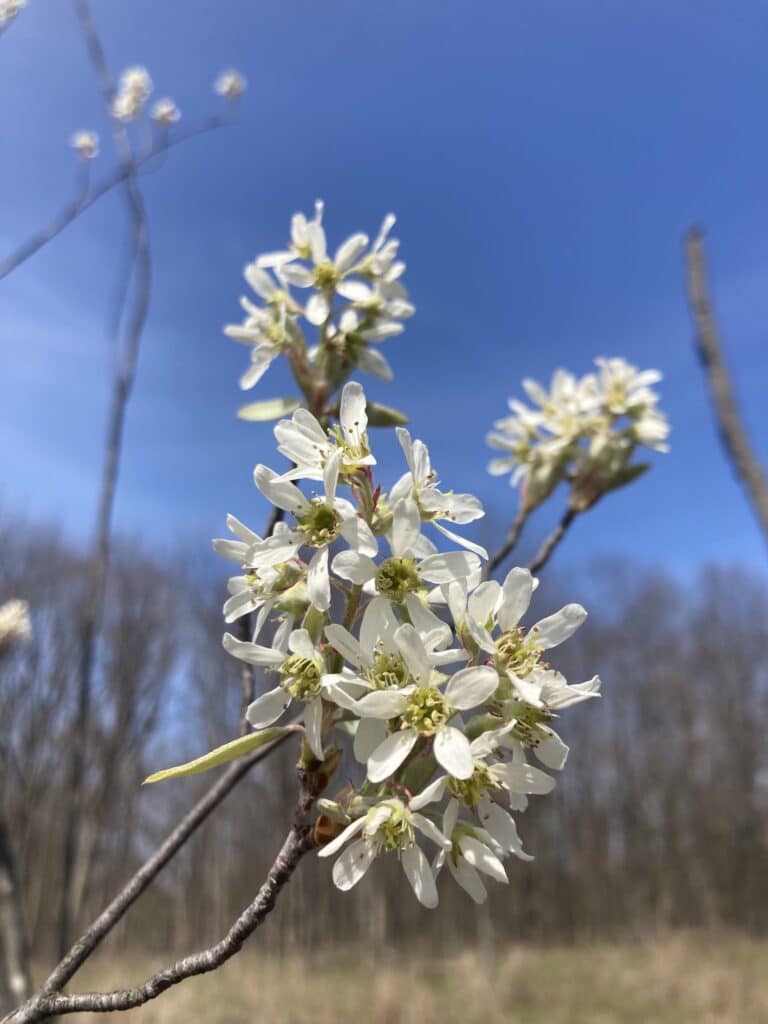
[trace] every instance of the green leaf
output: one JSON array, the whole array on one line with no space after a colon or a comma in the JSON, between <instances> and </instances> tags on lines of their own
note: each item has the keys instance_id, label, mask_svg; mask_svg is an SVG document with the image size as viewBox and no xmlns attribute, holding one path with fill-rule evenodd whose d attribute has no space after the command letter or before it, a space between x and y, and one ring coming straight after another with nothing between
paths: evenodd
<instances>
[{"instance_id":1,"label":"green leaf","mask_svg":"<svg viewBox=\"0 0 768 1024\"><path fill-rule=\"evenodd\" d=\"M149 784L172 778L179 778L201 773L224 764L269 743L287 733L296 730L295 725L285 727L273 727L245 735L216 748L204 755L186 763L153 773L145 779L143 784Z\"/></svg>"},{"instance_id":2,"label":"green leaf","mask_svg":"<svg viewBox=\"0 0 768 1024\"><path fill-rule=\"evenodd\" d=\"M372 427L392 427L404 425L408 423L408 418L404 413L397 409L376 403L368 402L366 408L368 420L368 425Z\"/></svg>"},{"instance_id":3,"label":"green leaf","mask_svg":"<svg viewBox=\"0 0 768 1024\"><path fill-rule=\"evenodd\" d=\"M614 490L627 485L635 480L648 471L650 467L650 463L641 463L625 467L616 472L605 489L607 491Z\"/></svg>"},{"instance_id":4,"label":"green leaf","mask_svg":"<svg viewBox=\"0 0 768 1024\"><path fill-rule=\"evenodd\" d=\"M253 422L264 422L277 419L289 415L301 406L301 402L298 398L290 397L278 398L251 403L240 408L237 413L238 418Z\"/></svg>"}]
</instances>

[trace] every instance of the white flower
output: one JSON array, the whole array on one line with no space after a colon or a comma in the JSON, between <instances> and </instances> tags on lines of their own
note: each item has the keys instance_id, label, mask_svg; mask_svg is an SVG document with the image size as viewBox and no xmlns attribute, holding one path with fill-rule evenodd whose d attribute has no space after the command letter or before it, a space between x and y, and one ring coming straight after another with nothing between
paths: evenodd
<instances>
[{"instance_id":1,"label":"white flower","mask_svg":"<svg viewBox=\"0 0 768 1024\"><path fill-rule=\"evenodd\" d=\"M140 112L152 90L153 86L149 74L145 68L135 65L124 70L120 78L118 88L112 102L112 115L118 120L126 122L134 120Z\"/></svg>"},{"instance_id":2,"label":"white flower","mask_svg":"<svg viewBox=\"0 0 768 1024\"><path fill-rule=\"evenodd\" d=\"M321 653L317 651L306 629L295 629L285 639L283 635L276 637L272 647L242 641L228 633L223 636L223 646L228 653L250 664L280 671L280 684L258 697L247 709L246 716L249 723L256 729L268 727L278 720L294 699L304 702L304 723L308 745L318 759L323 760L323 697L333 701L333 693L322 683L325 667ZM335 693L344 688L337 684Z\"/></svg>"},{"instance_id":3,"label":"white flower","mask_svg":"<svg viewBox=\"0 0 768 1024\"><path fill-rule=\"evenodd\" d=\"M448 585L459 580L478 580L480 572L480 560L476 554L464 551L455 551L422 555L425 540L420 533L421 517L416 503L411 499L402 499L394 506L390 540L391 556L378 564L372 560L376 552L368 553L353 550L340 552L333 560L332 569L341 577L357 585L362 585L368 593L379 594L396 603L401 603L407 594L420 591L431 586ZM434 547L427 543L426 549L434 552Z\"/></svg>"},{"instance_id":4,"label":"white flower","mask_svg":"<svg viewBox=\"0 0 768 1024\"><path fill-rule=\"evenodd\" d=\"M434 666L445 662L445 654L428 649L422 637L412 625L406 623L399 627L394 636L395 642L409 671L408 683L403 686L371 692L356 702L356 712L360 717L384 720L400 719L399 727L372 751L367 760L367 774L371 782L381 782L393 775L412 751L421 736L433 743L433 753L439 764L451 775L460 779L470 778L475 768L469 741L462 731L449 723L457 712L474 708L484 703L497 687L496 673L488 665L463 668L452 676L443 693L433 680ZM454 661L457 652L451 652Z\"/></svg>"},{"instance_id":5,"label":"white flower","mask_svg":"<svg viewBox=\"0 0 768 1024\"><path fill-rule=\"evenodd\" d=\"M247 82L244 76L234 69L230 69L223 72L218 76L214 84L214 91L230 102L235 102L241 98L247 87Z\"/></svg>"},{"instance_id":6,"label":"white flower","mask_svg":"<svg viewBox=\"0 0 768 1024\"><path fill-rule=\"evenodd\" d=\"M440 848L434 863L436 877L445 865L454 879L476 903L481 904L487 900L487 891L481 873L503 884L508 884L508 877L498 853L500 848L489 833L468 823L458 821L459 801L451 800L443 814L442 833L452 840L450 849Z\"/></svg>"},{"instance_id":7,"label":"white flower","mask_svg":"<svg viewBox=\"0 0 768 1024\"><path fill-rule=\"evenodd\" d=\"M416 502L423 520L432 523L437 530L449 539L486 559L488 555L486 549L449 530L440 523L441 519L465 525L485 515L482 503L474 495L440 491L437 486L437 475L432 467L428 448L421 440L412 441L410 434L405 428L397 427L396 434L405 455L409 471L400 478L390 492L390 501L394 504L403 498L411 497Z\"/></svg>"},{"instance_id":8,"label":"white flower","mask_svg":"<svg viewBox=\"0 0 768 1024\"><path fill-rule=\"evenodd\" d=\"M93 159L99 155L99 137L97 133L90 131L81 130L73 134L70 139L70 144L84 160L89 160Z\"/></svg>"},{"instance_id":9,"label":"white flower","mask_svg":"<svg viewBox=\"0 0 768 1024\"><path fill-rule=\"evenodd\" d=\"M340 890L348 891L362 879L378 856L393 851L397 853L406 876L418 900L430 909L438 905L438 896L433 875L426 857L415 841L415 830L419 831L441 848L450 847L450 842L429 819L412 809L414 801L405 804L400 799L394 798L376 803L364 816L358 818L345 828L339 836L319 851L319 857L328 857L338 852L349 840L354 839L334 864L333 881Z\"/></svg>"},{"instance_id":10,"label":"white flower","mask_svg":"<svg viewBox=\"0 0 768 1024\"><path fill-rule=\"evenodd\" d=\"M7 25L14 19L26 5L27 0L0 0L0 27Z\"/></svg>"},{"instance_id":11,"label":"white flower","mask_svg":"<svg viewBox=\"0 0 768 1024\"><path fill-rule=\"evenodd\" d=\"M337 449L329 458L324 469L325 494L306 498L296 485L263 465L258 465L253 472L256 485L271 503L296 516L296 528L285 530L266 539L255 542L248 551L247 559L250 565L259 570L289 561L295 557L302 546L309 546L316 549L308 567L307 584L309 598L313 605L324 612L330 607L330 582L328 566L328 548L338 537L342 537L364 556L376 552L377 546L373 533L350 502L336 496L342 453Z\"/></svg>"},{"instance_id":12,"label":"white flower","mask_svg":"<svg viewBox=\"0 0 768 1024\"><path fill-rule=\"evenodd\" d=\"M179 121L181 114L180 110L172 99L168 98L162 98L153 105L150 115L152 119L158 124L164 127L168 126Z\"/></svg>"},{"instance_id":13,"label":"white flower","mask_svg":"<svg viewBox=\"0 0 768 1024\"><path fill-rule=\"evenodd\" d=\"M0 649L14 641L24 641L30 638L32 634L29 613L29 605L25 600L14 599L0 605Z\"/></svg>"},{"instance_id":14,"label":"white flower","mask_svg":"<svg viewBox=\"0 0 768 1024\"><path fill-rule=\"evenodd\" d=\"M297 409L290 420L282 420L275 426L274 433L278 443L278 451L287 458L296 463L296 467L284 475L284 480L297 479L319 480L323 478L328 461L337 452L341 453L340 474L352 474L363 468L375 465L376 461L371 452L367 431L366 396L360 383L350 381L343 388L339 413L339 428L329 432L324 431L317 419L305 408Z\"/></svg>"}]
</instances>

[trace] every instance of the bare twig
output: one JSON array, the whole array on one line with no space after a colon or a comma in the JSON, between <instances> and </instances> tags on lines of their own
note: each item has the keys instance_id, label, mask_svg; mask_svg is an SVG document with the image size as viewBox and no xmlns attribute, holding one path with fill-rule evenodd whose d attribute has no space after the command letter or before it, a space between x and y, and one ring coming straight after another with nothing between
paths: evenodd
<instances>
[{"instance_id":1,"label":"bare twig","mask_svg":"<svg viewBox=\"0 0 768 1024\"><path fill-rule=\"evenodd\" d=\"M722 346L709 295L702 235L698 230L692 229L685 236L685 250L689 304L696 331L697 352L708 381L711 399L720 436L726 455L751 504L760 525L764 538L768 543L768 485L761 465L750 445L735 396L729 372L723 356Z\"/></svg>"},{"instance_id":2,"label":"bare twig","mask_svg":"<svg viewBox=\"0 0 768 1024\"><path fill-rule=\"evenodd\" d=\"M484 569L484 579L490 578L495 570L499 567L512 551L517 543L530 513L521 505L503 543L490 557Z\"/></svg>"},{"instance_id":3,"label":"bare twig","mask_svg":"<svg viewBox=\"0 0 768 1024\"><path fill-rule=\"evenodd\" d=\"M7 276L61 233L78 217L114 188L123 184L134 171L121 164L85 193L80 193L62 208L49 224L33 234L10 253L0 263L0 279ZM233 124L233 118L225 116L212 116L193 126L165 136L153 147L135 158L134 167L136 171L180 144L199 135Z\"/></svg>"},{"instance_id":4,"label":"bare twig","mask_svg":"<svg viewBox=\"0 0 768 1024\"><path fill-rule=\"evenodd\" d=\"M135 179L136 166L125 126L113 118L113 135L122 166L125 170L124 189L132 225L132 242L135 255L135 283L132 309L127 326L121 361L115 377L109 414L88 599L85 612L78 679L77 712L70 767L70 800L65 831L63 875L59 924L59 954L63 957L68 947L75 913L72 881L76 864L81 827L86 751L91 715L93 672L97 639L101 623L111 545L111 523L121 455L126 409L134 381L140 341L148 310L151 284L151 268L147 217L142 196ZM115 91L100 40L93 25L87 0L73 0L92 66L97 77L106 107L110 110Z\"/></svg>"},{"instance_id":5,"label":"bare twig","mask_svg":"<svg viewBox=\"0 0 768 1024\"><path fill-rule=\"evenodd\" d=\"M302 857L315 846L306 820L315 803L315 781L312 773L299 768L300 791L294 822L257 896L240 915L223 938L215 945L182 959L158 972L136 987L107 993L61 994L59 989L74 971L57 981L57 971L62 976L61 965L35 995L7 1019L7 1024L32 1024L52 1015L80 1012L105 1012L126 1010L143 1004L157 997L164 991L190 977L215 970L239 951L245 941L273 909L280 891L292 875ZM89 950L82 959L88 958Z\"/></svg>"},{"instance_id":6,"label":"bare twig","mask_svg":"<svg viewBox=\"0 0 768 1024\"><path fill-rule=\"evenodd\" d=\"M555 528L544 541L528 567L533 574L544 567L559 544L570 526L578 514L577 510L569 506L565 511Z\"/></svg>"}]
</instances>

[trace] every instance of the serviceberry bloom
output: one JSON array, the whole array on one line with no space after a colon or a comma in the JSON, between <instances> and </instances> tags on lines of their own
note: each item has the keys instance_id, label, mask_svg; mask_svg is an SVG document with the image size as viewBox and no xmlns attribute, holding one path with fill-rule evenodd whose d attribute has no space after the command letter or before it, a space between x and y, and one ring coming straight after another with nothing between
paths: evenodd
<instances>
[{"instance_id":1,"label":"serviceberry bloom","mask_svg":"<svg viewBox=\"0 0 768 1024\"><path fill-rule=\"evenodd\" d=\"M13 599L0 605L0 649L16 641L24 641L29 639L32 635L28 604L25 600Z\"/></svg>"},{"instance_id":2,"label":"serviceberry bloom","mask_svg":"<svg viewBox=\"0 0 768 1024\"><path fill-rule=\"evenodd\" d=\"M276 356L286 354L298 384L308 400L314 400L319 390L327 403L357 367L384 380L392 380L391 367L376 346L403 331L403 321L415 313L401 279L406 264L396 259L399 242L389 236L395 218L388 214L372 246L366 233L356 232L331 251L323 224L324 204L317 200L312 218L300 212L292 217L287 247L260 255L243 271L247 282L264 305L257 305L247 296L240 301L247 315L242 323L225 326L226 335L252 346L252 366L241 379L242 388L254 387Z\"/></svg>"},{"instance_id":3,"label":"serviceberry bloom","mask_svg":"<svg viewBox=\"0 0 768 1024\"><path fill-rule=\"evenodd\" d=\"M181 116L181 112L173 100L167 97L156 101L151 110L150 116L155 123L162 127L167 127L179 121Z\"/></svg>"},{"instance_id":4,"label":"serviceberry bloom","mask_svg":"<svg viewBox=\"0 0 768 1024\"><path fill-rule=\"evenodd\" d=\"M98 156L99 152L99 137L97 133L83 130L75 133L71 136L70 144L82 159L87 160L91 160Z\"/></svg>"},{"instance_id":5,"label":"serviceberry bloom","mask_svg":"<svg viewBox=\"0 0 768 1024\"><path fill-rule=\"evenodd\" d=\"M135 120L141 111L153 88L152 81L147 70L139 66L126 68L120 78L119 84L112 103L112 114L118 121L129 122Z\"/></svg>"},{"instance_id":6,"label":"serviceberry bloom","mask_svg":"<svg viewBox=\"0 0 768 1024\"><path fill-rule=\"evenodd\" d=\"M320 851L319 856L326 857L334 855L348 842L354 839L334 864L333 881L340 890L348 891L363 878L377 857L393 851L398 857L406 877L418 900L426 907L433 908L438 905L438 895L433 874L426 857L416 842L415 834L417 830L441 848L450 847L450 842L428 818L418 813L418 801L412 799L407 804L395 797L378 803L350 824L333 840Z\"/></svg>"},{"instance_id":7,"label":"serviceberry bloom","mask_svg":"<svg viewBox=\"0 0 768 1024\"><path fill-rule=\"evenodd\" d=\"M247 87L247 82L244 76L236 70L231 69L221 73L217 78L214 84L214 91L230 102L235 102L239 100L244 93Z\"/></svg>"},{"instance_id":8,"label":"serviceberry bloom","mask_svg":"<svg viewBox=\"0 0 768 1024\"><path fill-rule=\"evenodd\" d=\"M571 488L570 506L576 511L583 511L609 491L629 483L648 467L631 461L637 447L642 446L661 452L667 451L668 424L665 415L657 408L658 396L649 386L662 379L658 370L639 371L624 360L599 358L595 361L599 371L577 378L562 369L554 373L549 391L533 380L523 380L523 386L534 407L512 399L508 403L512 415L496 422L494 431L487 435L487 443L504 454L490 461L488 469L493 476L511 473L510 484L521 484L521 496L524 508L533 509L547 497L561 481L567 481Z\"/></svg>"}]
</instances>

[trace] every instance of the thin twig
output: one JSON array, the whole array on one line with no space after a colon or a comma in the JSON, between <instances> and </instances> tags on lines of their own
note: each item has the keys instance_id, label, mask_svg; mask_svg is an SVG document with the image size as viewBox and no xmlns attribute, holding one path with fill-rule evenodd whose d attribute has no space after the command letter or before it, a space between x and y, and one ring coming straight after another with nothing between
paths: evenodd
<instances>
[{"instance_id":1,"label":"thin twig","mask_svg":"<svg viewBox=\"0 0 768 1024\"><path fill-rule=\"evenodd\" d=\"M133 172L121 164L84 194L80 194L64 206L48 225L30 236L0 262L0 279L7 276L56 237L79 216L87 210L98 200L117 186L123 184ZM136 157L133 165L137 172L146 164L193 137L234 124L233 118L225 116L213 116L205 119L199 124L164 137L159 144Z\"/></svg>"},{"instance_id":2,"label":"thin twig","mask_svg":"<svg viewBox=\"0 0 768 1024\"><path fill-rule=\"evenodd\" d=\"M300 788L295 820L257 896L239 916L223 938L213 946L186 957L154 974L136 987L105 993L62 994L57 990L60 986L50 987L51 978L36 995L7 1018L7 1024L32 1024L54 1014L122 1011L142 1005L158 996L167 989L191 977L214 970L238 952L246 940L274 908L278 895L302 859L315 846L306 819L315 802L315 785L312 773L299 770Z\"/></svg>"},{"instance_id":3,"label":"thin twig","mask_svg":"<svg viewBox=\"0 0 768 1024\"><path fill-rule=\"evenodd\" d=\"M548 561L577 515L579 514L577 510L569 506L563 514L556 527L545 540L528 566L529 570L534 573L541 569Z\"/></svg>"},{"instance_id":4,"label":"thin twig","mask_svg":"<svg viewBox=\"0 0 768 1024\"><path fill-rule=\"evenodd\" d=\"M521 505L503 543L496 552L491 555L484 569L484 578L489 579L493 573L503 562L513 550L518 541L529 514L528 510Z\"/></svg>"},{"instance_id":5,"label":"thin twig","mask_svg":"<svg viewBox=\"0 0 768 1024\"><path fill-rule=\"evenodd\" d=\"M147 216L142 196L135 179L136 167L128 135L124 125L113 118L113 135L121 163L125 170L124 190L132 226L132 242L135 254L135 282L132 311L128 321L121 359L114 382L107 426L105 450L93 553L90 570L90 589L86 606L78 677L77 710L70 766L69 805L65 829L63 875L59 924L59 954L63 957L68 947L76 909L73 905L73 880L78 851L83 810L86 750L90 725L94 666L97 640L101 625L111 547L111 526L122 448L122 443L127 405L134 382L140 342L149 307L151 270ZM92 21L87 0L73 0L92 66L98 80L106 108L110 111L115 91L102 46Z\"/></svg>"},{"instance_id":6,"label":"thin twig","mask_svg":"<svg viewBox=\"0 0 768 1024\"><path fill-rule=\"evenodd\" d=\"M688 299L696 331L697 352L708 381L713 409L723 447L736 475L746 494L760 525L764 538L768 543L768 486L764 472L749 442L739 409L728 369L723 356L722 346L709 295L702 235L698 230L692 229L687 233L685 241Z\"/></svg>"}]
</instances>

